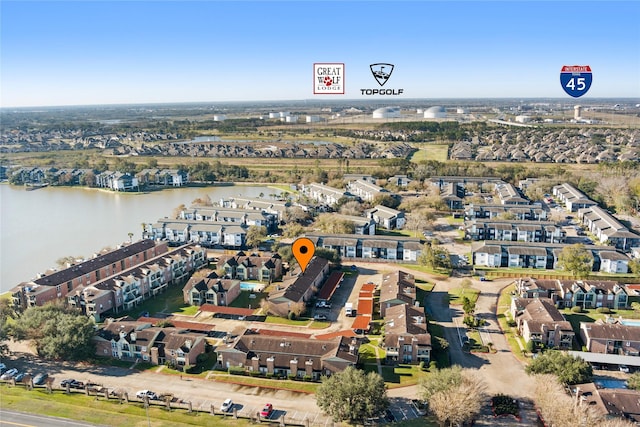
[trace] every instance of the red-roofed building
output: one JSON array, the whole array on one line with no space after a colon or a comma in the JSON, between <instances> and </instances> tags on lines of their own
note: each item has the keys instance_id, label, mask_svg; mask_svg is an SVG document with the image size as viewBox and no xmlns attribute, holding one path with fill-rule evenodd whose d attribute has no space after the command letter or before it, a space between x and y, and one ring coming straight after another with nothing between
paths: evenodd
<instances>
[{"instance_id":1,"label":"red-roofed building","mask_svg":"<svg viewBox=\"0 0 640 427\"><path fill-rule=\"evenodd\" d=\"M218 306L210 304L203 304L200 308L200 310L214 313L235 315L242 316L249 316L254 314L255 309L249 309L232 307L222 306Z\"/></svg>"},{"instance_id":2,"label":"red-roofed building","mask_svg":"<svg viewBox=\"0 0 640 427\"><path fill-rule=\"evenodd\" d=\"M341 282L343 278L344 274L340 271L333 271L329 276L324 284L318 293L317 298L323 300L330 300L333 295Z\"/></svg>"}]
</instances>

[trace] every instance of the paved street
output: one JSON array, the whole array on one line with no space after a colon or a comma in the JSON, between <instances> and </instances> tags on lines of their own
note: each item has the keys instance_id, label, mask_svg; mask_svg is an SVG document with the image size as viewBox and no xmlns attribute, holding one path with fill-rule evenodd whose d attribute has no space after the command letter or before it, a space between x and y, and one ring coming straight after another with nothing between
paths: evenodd
<instances>
[{"instance_id":1,"label":"paved street","mask_svg":"<svg viewBox=\"0 0 640 427\"><path fill-rule=\"evenodd\" d=\"M37 427L91 427L96 425L61 418L44 416L13 411L0 410L0 426Z\"/></svg>"}]
</instances>

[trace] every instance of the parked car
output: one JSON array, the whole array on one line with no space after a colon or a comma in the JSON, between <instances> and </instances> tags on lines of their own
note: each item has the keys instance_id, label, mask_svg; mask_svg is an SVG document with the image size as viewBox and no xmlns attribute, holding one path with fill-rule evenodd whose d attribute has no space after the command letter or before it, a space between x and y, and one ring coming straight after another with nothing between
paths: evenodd
<instances>
[{"instance_id":1,"label":"parked car","mask_svg":"<svg viewBox=\"0 0 640 427\"><path fill-rule=\"evenodd\" d=\"M267 403L263 408L260 413L261 416L267 418L272 414L273 410L273 405L269 403Z\"/></svg>"},{"instance_id":2,"label":"parked car","mask_svg":"<svg viewBox=\"0 0 640 427\"><path fill-rule=\"evenodd\" d=\"M331 303L325 300L321 300L317 302L316 305L317 308L331 308Z\"/></svg>"},{"instance_id":3,"label":"parked car","mask_svg":"<svg viewBox=\"0 0 640 427\"><path fill-rule=\"evenodd\" d=\"M222 404L220 408L221 411L223 412L227 412L231 411L232 407L233 407L233 403L232 399L228 398Z\"/></svg>"},{"instance_id":4,"label":"parked car","mask_svg":"<svg viewBox=\"0 0 640 427\"><path fill-rule=\"evenodd\" d=\"M18 382L22 381L26 375L26 372L19 372L14 378L15 381Z\"/></svg>"},{"instance_id":5,"label":"parked car","mask_svg":"<svg viewBox=\"0 0 640 427\"><path fill-rule=\"evenodd\" d=\"M158 397L156 393L152 391L148 390L141 390L136 393L136 397L139 399L144 399L145 395L146 396L151 400L158 400Z\"/></svg>"},{"instance_id":6,"label":"parked car","mask_svg":"<svg viewBox=\"0 0 640 427\"><path fill-rule=\"evenodd\" d=\"M34 385L43 385L46 381L48 377L48 374L46 373L39 373L34 377L33 382Z\"/></svg>"},{"instance_id":7,"label":"parked car","mask_svg":"<svg viewBox=\"0 0 640 427\"><path fill-rule=\"evenodd\" d=\"M60 385L62 386L60 387L67 387L67 384L70 388L79 389L84 388L84 383L81 382L74 379L66 379L61 381Z\"/></svg>"},{"instance_id":8,"label":"parked car","mask_svg":"<svg viewBox=\"0 0 640 427\"><path fill-rule=\"evenodd\" d=\"M630 371L628 366L624 365L620 365L619 368L620 371L624 373L629 373Z\"/></svg>"},{"instance_id":9,"label":"parked car","mask_svg":"<svg viewBox=\"0 0 640 427\"><path fill-rule=\"evenodd\" d=\"M328 319L326 315L322 314L318 314L314 315L313 319L317 321L326 321Z\"/></svg>"},{"instance_id":10,"label":"parked car","mask_svg":"<svg viewBox=\"0 0 640 427\"><path fill-rule=\"evenodd\" d=\"M4 370L5 372L7 368L5 364L4 363L0 363L0 374L4 373Z\"/></svg>"},{"instance_id":11,"label":"parked car","mask_svg":"<svg viewBox=\"0 0 640 427\"><path fill-rule=\"evenodd\" d=\"M18 375L18 370L15 368L14 368L7 370L5 373L0 376L0 380L9 380L15 376L17 373Z\"/></svg>"}]
</instances>

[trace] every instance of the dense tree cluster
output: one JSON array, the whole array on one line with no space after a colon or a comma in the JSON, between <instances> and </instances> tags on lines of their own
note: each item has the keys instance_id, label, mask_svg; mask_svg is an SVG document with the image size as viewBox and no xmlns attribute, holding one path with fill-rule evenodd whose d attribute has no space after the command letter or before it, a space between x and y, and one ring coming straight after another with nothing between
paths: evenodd
<instances>
[{"instance_id":1,"label":"dense tree cluster","mask_svg":"<svg viewBox=\"0 0 640 427\"><path fill-rule=\"evenodd\" d=\"M554 374L562 384L569 385L590 382L593 376L593 371L591 365L582 359L556 350L550 350L541 354L530 363L524 370L530 375L539 374Z\"/></svg>"},{"instance_id":2,"label":"dense tree cluster","mask_svg":"<svg viewBox=\"0 0 640 427\"><path fill-rule=\"evenodd\" d=\"M66 308L62 303L33 307L27 309L14 324L12 330L14 338L21 340L32 340L38 355L47 359L85 360L95 356L95 347L93 341L94 331L94 324L92 320L77 310Z\"/></svg>"},{"instance_id":3,"label":"dense tree cluster","mask_svg":"<svg viewBox=\"0 0 640 427\"><path fill-rule=\"evenodd\" d=\"M353 367L348 367L343 372L337 373L329 377L324 377L316 392L316 400L319 407L326 413L332 417L335 422L345 422L362 425L368 419L381 415L389 405L384 380L380 375L374 372L367 373Z\"/></svg>"}]
</instances>

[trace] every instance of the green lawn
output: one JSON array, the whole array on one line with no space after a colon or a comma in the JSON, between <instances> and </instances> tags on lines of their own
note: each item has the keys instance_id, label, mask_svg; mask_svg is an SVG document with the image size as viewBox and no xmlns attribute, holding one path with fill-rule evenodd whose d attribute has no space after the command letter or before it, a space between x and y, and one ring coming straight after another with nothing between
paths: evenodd
<instances>
[{"instance_id":1,"label":"green lawn","mask_svg":"<svg viewBox=\"0 0 640 427\"><path fill-rule=\"evenodd\" d=\"M240 375L232 375L225 373L219 373L216 371L213 376L213 380L220 382L226 382L258 387L273 388L298 391L308 393L314 393L319 385L319 383L285 380L281 380L262 378Z\"/></svg>"},{"instance_id":2,"label":"green lawn","mask_svg":"<svg viewBox=\"0 0 640 427\"><path fill-rule=\"evenodd\" d=\"M359 348L359 361L365 364L375 364L377 359L376 356L375 349L374 345L370 344L362 344Z\"/></svg>"},{"instance_id":3,"label":"green lawn","mask_svg":"<svg viewBox=\"0 0 640 427\"><path fill-rule=\"evenodd\" d=\"M177 314L191 316L195 316L195 314L199 311L199 307L197 306L187 306L179 309L172 314Z\"/></svg>"},{"instance_id":4,"label":"green lawn","mask_svg":"<svg viewBox=\"0 0 640 427\"><path fill-rule=\"evenodd\" d=\"M36 389L32 391L27 391L21 387L9 387L5 385L0 385L0 409L32 413L36 407L38 414L43 415L72 419L99 425L103 425L107 419L110 426L142 426L151 425L155 427L214 426L225 424L232 426L250 426L249 420L234 420L228 417L212 416L208 413L198 413L189 414L185 409L174 409L170 412L163 407L153 405L148 409L149 419L141 403L120 404L114 399L107 400L103 397L96 398L95 396L88 397L81 393L73 393L68 395L61 391L56 391L52 394L48 394L44 389Z\"/></svg>"},{"instance_id":5,"label":"green lawn","mask_svg":"<svg viewBox=\"0 0 640 427\"><path fill-rule=\"evenodd\" d=\"M426 145L420 145L420 148L414 152L410 159L410 161L414 163L418 163L424 161L433 160L441 162L446 162L448 158L448 145L444 144L428 144Z\"/></svg>"},{"instance_id":6,"label":"green lawn","mask_svg":"<svg viewBox=\"0 0 640 427\"><path fill-rule=\"evenodd\" d=\"M428 267L417 264L399 264L400 267L425 273L435 275L437 275L436 280L445 280L451 274L451 270L443 269L432 269Z\"/></svg>"},{"instance_id":7,"label":"green lawn","mask_svg":"<svg viewBox=\"0 0 640 427\"><path fill-rule=\"evenodd\" d=\"M424 305L424 301L425 299L432 290L435 285L431 283L425 283L427 282L420 283L419 284L420 280L416 280L416 299L420 304L422 306Z\"/></svg>"},{"instance_id":8,"label":"green lawn","mask_svg":"<svg viewBox=\"0 0 640 427\"><path fill-rule=\"evenodd\" d=\"M268 293L264 292L253 292L248 290L246 291L241 291L239 296L229 304L230 307L241 308L247 308L256 309L260 307L260 301L267 297ZM255 295L255 298L250 298L251 295Z\"/></svg>"},{"instance_id":9,"label":"green lawn","mask_svg":"<svg viewBox=\"0 0 640 427\"><path fill-rule=\"evenodd\" d=\"M189 305L184 303L182 289L183 285L174 285L167 288L165 292L144 302L138 306L126 312L118 313L118 317L128 315L135 318L139 317L143 313L148 312L152 317L157 313L166 313L168 314L177 312L193 310Z\"/></svg>"},{"instance_id":10,"label":"green lawn","mask_svg":"<svg viewBox=\"0 0 640 427\"><path fill-rule=\"evenodd\" d=\"M522 353L519 343L520 342L524 348L524 341L516 335L516 327L511 327L507 324L511 318L509 312L511 304L511 294L515 289L515 283L503 289L499 297L496 311L497 319L511 350L512 354L519 360L524 362L528 360Z\"/></svg>"},{"instance_id":11,"label":"green lawn","mask_svg":"<svg viewBox=\"0 0 640 427\"><path fill-rule=\"evenodd\" d=\"M405 229L385 230L387 229L377 229L375 234L387 236L406 237L419 237L419 236L418 232L413 232L409 230Z\"/></svg>"},{"instance_id":12,"label":"green lawn","mask_svg":"<svg viewBox=\"0 0 640 427\"><path fill-rule=\"evenodd\" d=\"M461 305L463 297L467 298L474 304L475 304L480 294L480 290L472 288L464 289L459 287L449 290L449 298L450 304L455 305Z\"/></svg>"},{"instance_id":13,"label":"green lawn","mask_svg":"<svg viewBox=\"0 0 640 427\"><path fill-rule=\"evenodd\" d=\"M288 325L293 326L303 326L305 327L310 326L311 320L309 319L296 320L292 320L285 318L273 316L267 316L265 322L265 323L280 324Z\"/></svg>"},{"instance_id":14,"label":"green lawn","mask_svg":"<svg viewBox=\"0 0 640 427\"><path fill-rule=\"evenodd\" d=\"M432 351L432 361L435 361L438 369L448 368L450 365L448 350L443 351ZM428 326L428 330L432 336L432 346L436 336L437 337L444 338L444 331L442 325L433 322L429 322Z\"/></svg>"}]
</instances>

